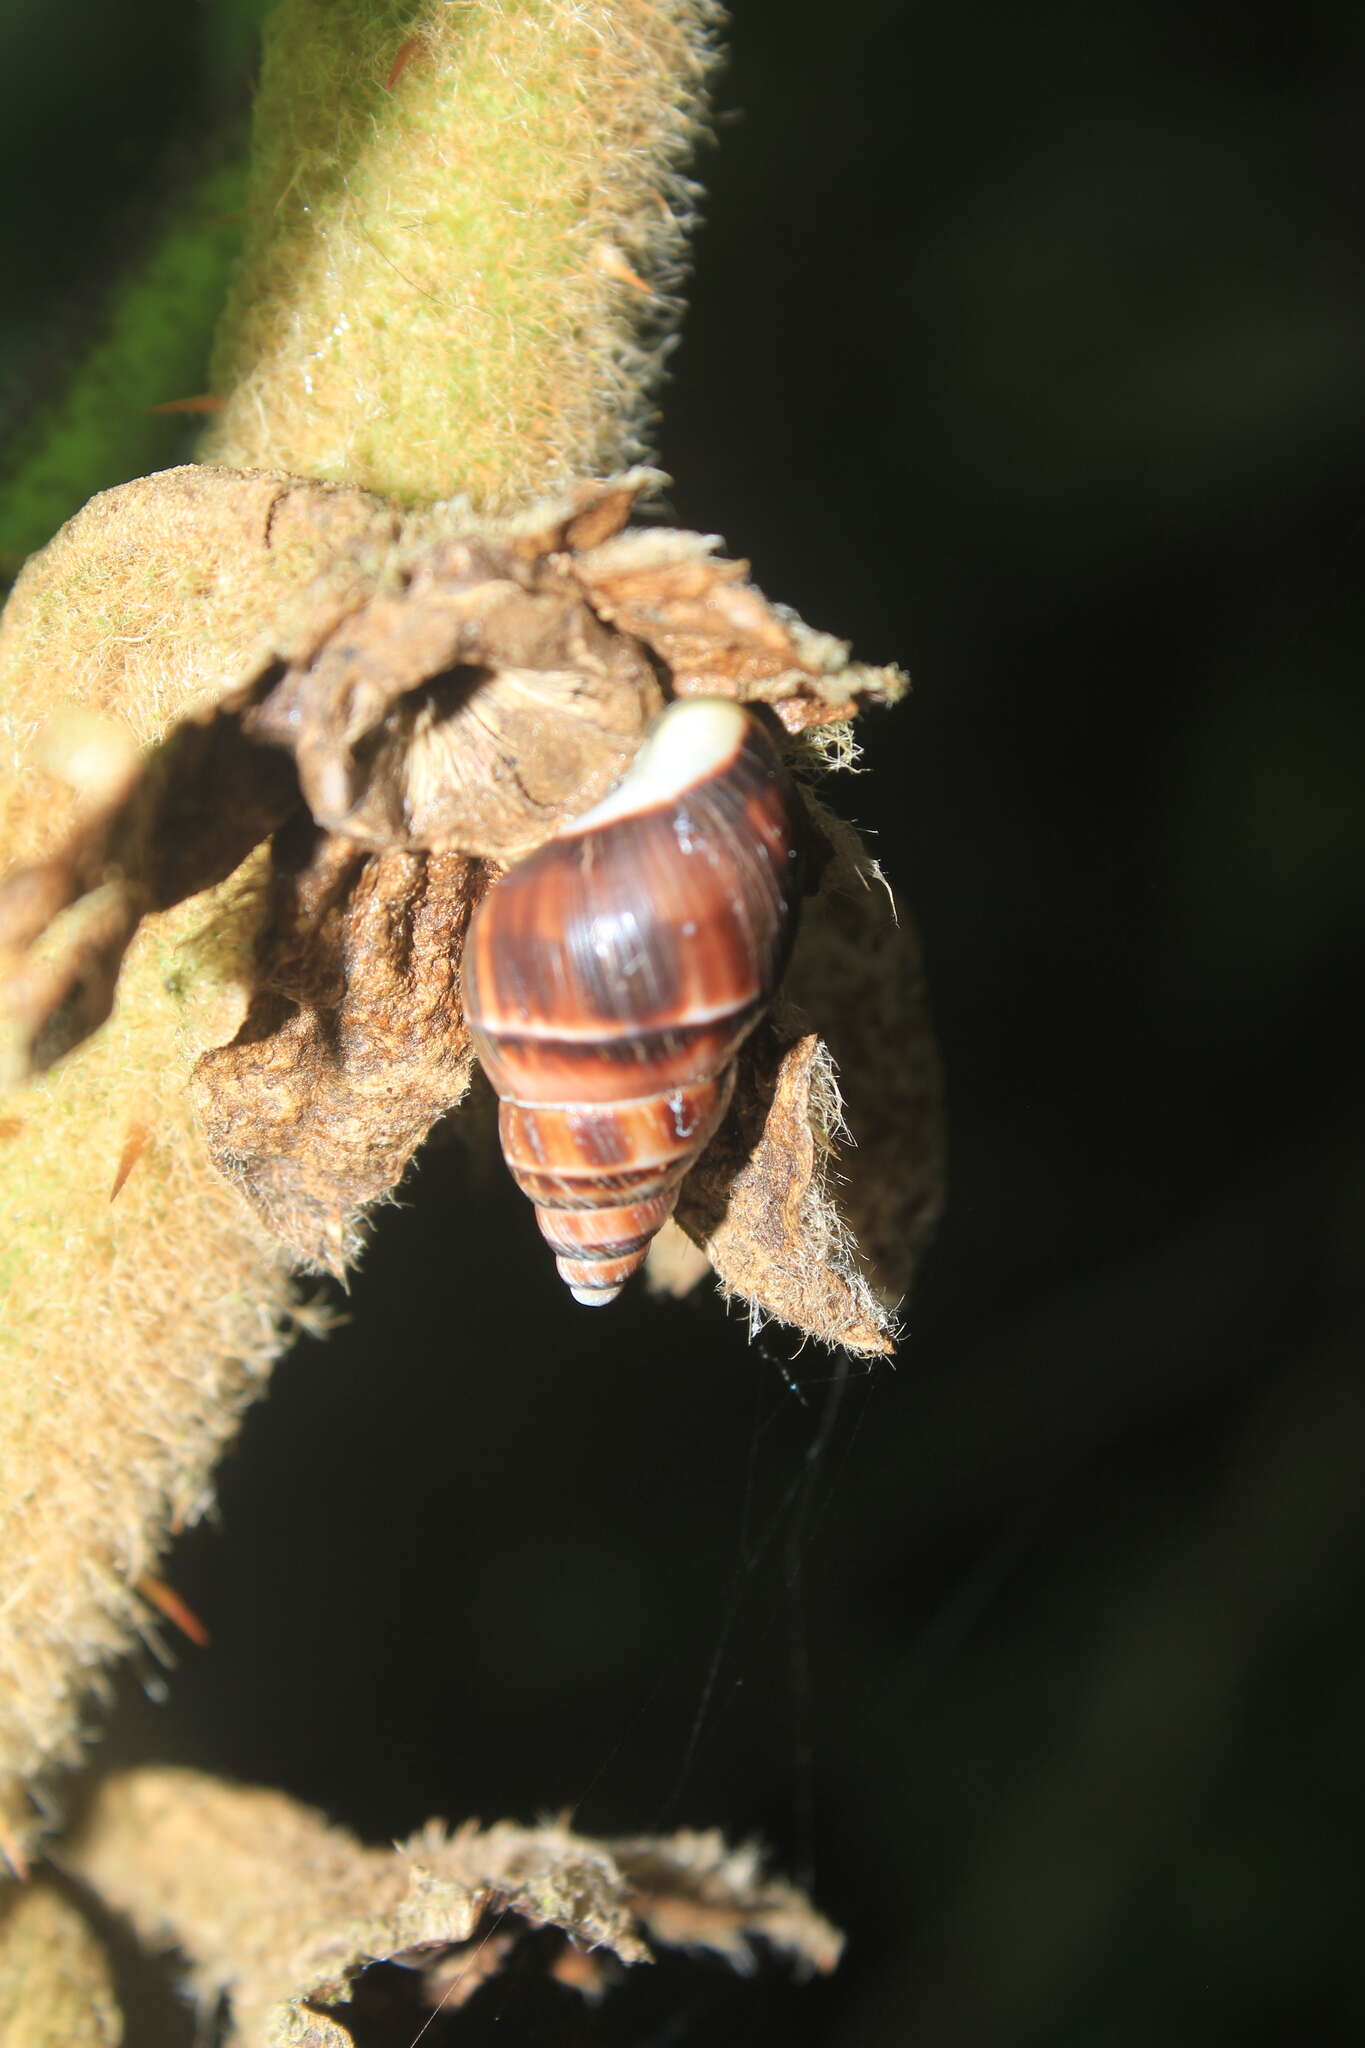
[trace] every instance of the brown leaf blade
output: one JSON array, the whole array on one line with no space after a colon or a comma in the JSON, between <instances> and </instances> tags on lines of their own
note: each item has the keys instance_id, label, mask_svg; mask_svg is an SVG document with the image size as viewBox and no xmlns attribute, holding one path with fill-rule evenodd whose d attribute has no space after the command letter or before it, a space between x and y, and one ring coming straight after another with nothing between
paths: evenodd
<instances>
[{"instance_id":1,"label":"brown leaf blade","mask_svg":"<svg viewBox=\"0 0 1365 2048\"><path fill-rule=\"evenodd\" d=\"M775 1022L759 1030L742 1056L732 1112L682 1188L676 1218L681 1233L705 1253L726 1294L831 1346L868 1356L885 1355L895 1344L897 1306L907 1292L941 1210L944 1168L942 1085L916 936L908 917L900 920L880 874L852 829L811 803L813 829L823 843L823 870L817 895L804 907L802 929ZM670 1232L651 1259L651 1279L660 1292L683 1293L702 1275Z\"/></svg>"},{"instance_id":2,"label":"brown leaf blade","mask_svg":"<svg viewBox=\"0 0 1365 2048\"><path fill-rule=\"evenodd\" d=\"M832 1086L831 1063L818 1034L810 1033L784 1048L771 1028L761 1031L743 1055L734 1111L682 1188L676 1217L683 1230L704 1248L727 1296L739 1297L761 1321L772 1316L825 1343L865 1355L885 1355L894 1347L894 1317L872 1292L827 1189L826 1160L816 1136L828 1120Z\"/></svg>"},{"instance_id":3,"label":"brown leaf blade","mask_svg":"<svg viewBox=\"0 0 1365 2048\"><path fill-rule=\"evenodd\" d=\"M790 732L847 720L865 705L893 702L905 692L905 677L894 667L870 667L850 662L847 644L808 627L787 608L776 606L748 579L748 564L722 557L712 537L664 529L641 529L607 542L575 564L576 573L599 616L644 642L667 671L675 694L714 694L771 705Z\"/></svg>"},{"instance_id":4,"label":"brown leaf blade","mask_svg":"<svg viewBox=\"0 0 1365 2048\"><path fill-rule=\"evenodd\" d=\"M834 1968L842 1938L797 1889L767 1874L753 1848L730 1848L716 1832L596 1842L557 1825L448 1828L434 1821L397 1849L372 1849L282 1794L169 1768L148 1768L106 1780L66 1860L111 1906L129 1916L144 1943L175 1942L189 1960L194 1990L206 2006L225 1996L231 2000L234 2048L349 2048L352 2018L364 2011L369 1966L388 1960L411 1972L408 1993L415 2031L438 2003L450 2007L506 1964L528 1929L556 1929L574 1949L628 1967L650 1960L652 1942L715 1954L741 1970L753 1967L757 1942L777 1950L802 1974ZM606 1987L606 1975L569 1968L555 1973L591 1995Z\"/></svg>"},{"instance_id":5,"label":"brown leaf blade","mask_svg":"<svg viewBox=\"0 0 1365 2048\"><path fill-rule=\"evenodd\" d=\"M805 1020L817 1023L837 1076L838 1104L826 1118L824 1136L837 1163L836 1203L879 1298L892 1305L907 1296L944 1206L947 1149L942 1070L930 1010L920 942L911 911L893 898L889 885L853 828L807 797L814 827L830 849L818 893L809 906L783 993L783 1025Z\"/></svg>"},{"instance_id":6,"label":"brown leaf blade","mask_svg":"<svg viewBox=\"0 0 1365 2048\"><path fill-rule=\"evenodd\" d=\"M267 916L258 939L254 997L235 1040L202 1056L192 1081L195 1101L213 1158L276 1236L304 1263L340 1276L361 1246L363 1211L394 1188L432 1123L464 1098L473 1060L459 1000L460 957L468 918L485 879L480 864L452 854L373 853L302 826L276 848Z\"/></svg>"},{"instance_id":7,"label":"brown leaf blade","mask_svg":"<svg viewBox=\"0 0 1365 2048\"><path fill-rule=\"evenodd\" d=\"M526 558L526 551L478 532L420 552L298 654L246 720L251 732L293 752L309 809L324 828L374 848L450 849L507 861L540 842L619 779L663 698L643 648L598 621L558 555Z\"/></svg>"}]
</instances>

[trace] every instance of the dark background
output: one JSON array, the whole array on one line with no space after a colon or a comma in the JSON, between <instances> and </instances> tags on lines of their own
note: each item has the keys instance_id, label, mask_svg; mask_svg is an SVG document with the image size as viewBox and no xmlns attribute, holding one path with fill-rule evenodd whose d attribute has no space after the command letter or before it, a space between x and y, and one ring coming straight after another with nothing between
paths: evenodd
<instances>
[{"instance_id":1,"label":"dark background","mask_svg":"<svg viewBox=\"0 0 1365 2048\"><path fill-rule=\"evenodd\" d=\"M710 1823L762 1837L850 1935L837 1976L796 1989L775 1968L744 1984L704 1962L642 1972L595 2014L554 1990L490 1986L451 2036L544 2042L898 2044L1359 2041L1365 2022L1361 1890L1365 1411L1359 1352L1365 1198L1360 1000L1349 984L1365 871L1357 580L1361 541L1360 9L1350 0L1280 8L1128 1L1038 8L739 0L694 290L660 439L681 522L722 532L770 592L915 679L908 707L868 722L866 775L840 789L922 923L952 1109L952 1199L895 1367L850 1367L701 1303L658 1308L637 1292L598 1318L563 1297L519 1198L452 1145L434 1150L380 1230L333 1341L297 1350L222 1471L218 1522L183 1542L168 1574L213 1631L213 1647L130 1681L107 1755L173 1757L284 1787L380 1841L437 1814L530 1818L571 1805L588 1833ZM13 253L5 356L12 419L57 359L117 242L220 106L213 9L142 0L136 11L12 4L3 90Z\"/></svg>"}]
</instances>

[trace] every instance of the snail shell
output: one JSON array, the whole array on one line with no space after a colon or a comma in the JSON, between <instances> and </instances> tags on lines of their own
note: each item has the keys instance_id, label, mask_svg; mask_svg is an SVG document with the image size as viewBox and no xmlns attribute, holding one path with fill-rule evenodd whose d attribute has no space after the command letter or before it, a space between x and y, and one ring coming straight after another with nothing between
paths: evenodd
<instances>
[{"instance_id":1,"label":"snail shell","mask_svg":"<svg viewBox=\"0 0 1365 2048\"><path fill-rule=\"evenodd\" d=\"M799 802L766 729L754 715L728 699L690 696L671 705L652 725L630 769L607 798L505 874L474 914L465 953L465 1007L476 1050L500 1099L500 1139L510 1171L529 1199L575 1299L591 1306L613 1300L674 1208L680 1182L712 1137L730 1102L737 1051L773 996L791 947L800 891Z\"/></svg>"}]
</instances>

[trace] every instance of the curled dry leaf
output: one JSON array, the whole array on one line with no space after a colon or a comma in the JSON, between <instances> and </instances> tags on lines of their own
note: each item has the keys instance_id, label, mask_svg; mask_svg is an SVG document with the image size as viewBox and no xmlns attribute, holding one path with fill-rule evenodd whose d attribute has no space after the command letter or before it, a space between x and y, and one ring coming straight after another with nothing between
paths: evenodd
<instances>
[{"instance_id":1,"label":"curled dry leaf","mask_svg":"<svg viewBox=\"0 0 1365 2048\"><path fill-rule=\"evenodd\" d=\"M0 2048L118 2048L125 2035L107 1956L77 1905L47 1877L23 1885L11 1884L0 1891Z\"/></svg>"},{"instance_id":2,"label":"curled dry leaf","mask_svg":"<svg viewBox=\"0 0 1365 2048\"><path fill-rule=\"evenodd\" d=\"M242 715L247 730L292 752L308 805L319 824L368 845L458 851L506 862L535 847L604 794L624 771L664 694L709 693L772 703L791 730L849 719L860 701L888 701L904 686L896 670L852 666L846 646L773 607L747 581L747 565L718 558L706 537L664 530L620 531L653 475L640 471L618 481L580 484L568 497L509 520L475 522L457 510L410 520L403 540L374 571L368 595L343 582L255 683Z\"/></svg>"},{"instance_id":3,"label":"curled dry leaf","mask_svg":"<svg viewBox=\"0 0 1365 2048\"><path fill-rule=\"evenodd\" d=\"M748 579L748 563L719 557L716 537L646 527L627 533L589 553L575 566L597 615L646 644L668 674L674 694L718 694L771 705L790 733L847 720L865 705L895 702L907 686L899 669L851 664L847 643L809 628L787 608L773 605Z\"/></svg>"},{"instance_id":4,"label":"curled dry leaf","mask_svg":"<svg viewBox=\"0 0 1365 2048\"><path fill-rule=\"evenodd\" d=\"M661 1234L651 1255L651 1280L661 1291L684 1294L710 1263L726 1293L828 1344L869 1356L892 1350L896 1312L936 1223L942 1199L944 1149L941 1078L913 924L900 919L879 872L853 830L806 798L825 851L819 888L807 906L780 1008L742 1055L732 1114L683 1186L673 1233Z\"/></svg>"},{"instance_id":5,"label":"curled dry leaf","mask_svg":"<svg viewBox=\"0 0 1365 2048\"><path fill-rule=\"evenodd\" d=\"M470 911L483 886L482 865L455 854L371 853L344 839L328 837L304 818L278 837L272 852L268 911L258 936L253 997L233 1043L203 1055L193 1075L196 1104L213 1157L276 1236L303 1261L341 1275L360 1244L362 1211L394 1187L431 1124L463 1098L473 1058L458 996L460 955Z\"/></svg>"},{"instance_id":6,"label":"curled dry leaf","mask_svg":"<svg viewBox=\"0 0 1365 2048\"><path fill-rule=\"evenodd\" d=\"M507 860L539 843L620 777L663 696L644 647L602 625L583 597L557 529L543 536L547 552L533 552L486 533L460 536L391 567L384 587L306 644L245 715L250 731L292 751L307 804L320 825L370 846L457 851Z\"/></svg>"},{"instance_id":7,"label":"curled dry leaf","mask_svg":"<svg viewBox=\"0 0 1365 2048\"><path fill-rule=\"evenodd\" d=\"M829 849L818 892L809 907L785 986L779 1026L788 1032L816 1020L831 1060L838 1099L821 1101L817 1143L829 1162L828 1190L880 1301L893 1305L905 1297L940 1216L945 1184L946 1143L942 1077L917 931L908 910L898 909L885 878L853 829L808 797L813 822Z\"/></svg>"},{"instance_id":8,"label":"curled dry leaf","mask_svg":"<svg viewBox=\"0 0 1365 2048\"><path fill-rule=\"evenodd\" d=\"M805 1894L792 1885L765 1875L761 1854L752 1844L730 1849L717 1831L681 1831L672 1837L614 1840L611 1853L629 1880L631 1909L647 1933L660 1945L720 1953L740 1971L752 1966L755 1936L792 1959L804 1970L827 1974L838 1965L844 1938L828 1921L813 1911Z\"/></svg>"},{"instance_id":9,"label":"curled dry leaf","mask_svg":"<svg viewBox=\"0 0 1365 2048\"><path fill-rule=\"evenodd\" d=\"M766 1875L753 1849L730 1849L716 1833L605 1842L578 1837L562 1826L449 1829L434 1821L397 1849L369 1849L316 1813L273 1791L233 1785L180 1769L143 1769L110 1780L100 1789L67 1861L150 1944L176 1943L189 1961L193 1989L204 2004L230 1999L233 2048L349 2048L376 1992L395 1998L393 1971L376 1981L374 1964L400 1965L396 1993L413 2035L437 2004L449 2009L506 1963L527 1931L557 1930L580 1965L606 1957L625 1967L650 1960L653 1944L709 1951L741 1969L752 1967L758 1941L779 1952L802 1972L832 1970L842 1939L796 1888ZM604 1988L604 1973L550 1960L557 1976L591 1993Z\"/></svg>"},{"instance_id":10,"label":"curled dry leaf","mask_svg":"<svg viewBox=\"0 0 1365 2048\"><path fill-rule=\"evenodd\" d=\"M893 1348L893 1317L887 1305L878 1300L861 1269L856 1250L827 1188L827 1161L839 1115L839 1098L831 1060L818 1035L811 1032L786 1047L769 1025L757 1032L744 1051L732 1114L684 1184L676 1215L681 1228L704 1248L727 1293L741 1298L763 1317L771 1315L826 1342L862 1354L885 1354Z\"/></svg>"}]
</instances>

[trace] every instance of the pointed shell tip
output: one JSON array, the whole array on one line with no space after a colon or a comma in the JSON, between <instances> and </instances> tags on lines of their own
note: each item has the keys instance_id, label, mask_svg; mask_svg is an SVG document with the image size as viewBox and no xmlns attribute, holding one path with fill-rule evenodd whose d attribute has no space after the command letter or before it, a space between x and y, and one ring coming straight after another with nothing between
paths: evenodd
<instances>
[{"instance_id":1,"label":"pointed shell tip","mask_svg":"<svg viewBox=\"0 0 1365 2048\"><path fill-rule=\"evenodd\" d=\"M575 1300L586 1306L596 1306L605 1305L615 1299L621 1293L621 1287L618 1285L604 1288L593 1288L578 1286L570 1286L570 1292Z\"/></svg>"}]
</instances>

